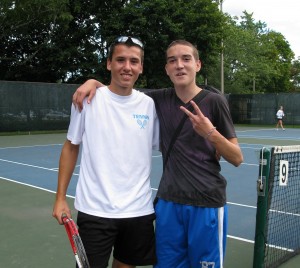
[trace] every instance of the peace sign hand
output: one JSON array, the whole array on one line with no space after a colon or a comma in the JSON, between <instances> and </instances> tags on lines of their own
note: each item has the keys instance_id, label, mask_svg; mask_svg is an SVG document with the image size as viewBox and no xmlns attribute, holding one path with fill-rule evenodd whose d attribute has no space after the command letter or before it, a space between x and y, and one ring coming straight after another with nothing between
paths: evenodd
<instances>
[{"instance_id":1,"label":"peace sign hand","mask_svg":"<svg viewBox=\"0 0 300 268\"><path fill-rule=\"evenodd\" d=\"M212 133L215 129L215 128L211 122L208 118L204 116L200 109L194 101L190 101L190 102L194 109L194 113L190 112L189 110L182 106L180 106L180 108L189 118L192 124L194 130L201 136L207 139Z\"/></svg>"}]
</instances>

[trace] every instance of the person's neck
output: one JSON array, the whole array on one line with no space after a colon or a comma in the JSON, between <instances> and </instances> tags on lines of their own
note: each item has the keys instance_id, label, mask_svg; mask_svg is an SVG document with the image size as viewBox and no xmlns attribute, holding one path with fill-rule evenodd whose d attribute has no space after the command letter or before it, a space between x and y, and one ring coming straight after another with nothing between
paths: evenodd
<instances>
[{"instance_id":1,"label":"person's neck","mask_svg":"<svg viewBox=\"0 0 300 268\"><path fill-rule=\"evenodd\" d=\"M132 94L132 87L122 87L116 86L112 84L110 84L109 86L108 84L108 89L115 94L122 96L128 96Z\"/></svg>"},{"instance_id":2,"label":"person's neck","mask_svg":"<svg viewBox=\"0 0 300 268\"><path fill-rule=\"evenodd\" d=\"M178 98L181 99L182 102L186 103L188 102L198 94L202 89L196 85L192 86L194 87L175 87L175 91Z\"/></svg>"}]
</instances>

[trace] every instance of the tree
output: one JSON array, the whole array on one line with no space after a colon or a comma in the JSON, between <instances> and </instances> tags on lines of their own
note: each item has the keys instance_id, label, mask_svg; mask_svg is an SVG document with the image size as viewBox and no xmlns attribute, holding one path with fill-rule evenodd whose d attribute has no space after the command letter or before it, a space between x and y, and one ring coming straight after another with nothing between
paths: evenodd
<instances>
[{"instance_id":1,"label":"tree","mask_svg":"<svg viewBox=\"0 0 300 268\"><path fill-rule=\"evenodd\" d=\"M208 66L213 66L218 58L224 18L218 9L217 3L209 0L199 0L189 1L179 0L175 1L167 0L105 0L101 1L93 0L19 0L13 1L3 0L0 4L0 17L2 34L0 40L2 45L0 49L0 80L16 80L54 82L58 81L75 83L83 81L90 77L98 78L105 82L109 80L110 73L106 71L106 59L108 46L117 35L130 35L140 37L145 44L145 70L138 85L150 88L162 87L171 84L164 71L165 60L164 55L167 46L173 39L187 39L198 46L203 64L200 80L207 75Z\"/></svg>"},{"instance_id":2,"label":"tree","mask_svg":"<svg viewBox=\"0 0 300 268\"><path fill-rule=\"evenodd\" d=\"M121 5L116 3L116 1L109 1L99 2L96 10L98 10L95 16L99 22L99 26L97 36L101 37L101 44L105 44L110 43L116 35L133 35L141 38L145 44L145 52L144 73L139 81L138 85L149 88L155 88L169 86L170 82L164 71L165 61L165 51L168 45L172 40L179 39L185 39L195 44L201 53L201 58L204 67L201 74L204 78L207 74L207 66L215 64L219 52L222 35L222 26L224 18L218 9L217 4L209 0L201 0L187 1L179 0L175 1L163 0L134 0L130 1L124 1ZM103 71L105 63L105 52L108 48L101 45L100 54L102 60L100 70ZM113 7L119 16L112 16ZM103 78L103 73L96 73L101 77ZM105 80L108 81L108 75Z\"/></svg>"},{"instance_id":3,"label":"tree","mask_svg":"<svg viewBox=\"0 0 300 268\"><path fill-rule=\"evenodd\" d=\"M14 1L2 0L0 6L1 33L0 38L1 42L0 55L0 79L5 80L16 80L33 81L52 82L68 80L71 76L74 82L76 74L80 73L80 76L91 71L96 65L96 56L92 54L93 49L90 45L90 36L94 36L89 23L90 15L85 10L91 1L67 0L18 0ZM89 66L85 65L89 61ZM87 49L91 52L86 53Z\"/></svg>"},{"instance_id":4,"label":"tree","mask_svg":"<svg viewBox=\"0 0 300 268\"><path fill-rule=\"evenodd\" d=\"M297 58L299 59L294 60L292 64L291 73L291 81L293 85L292 91L300 91L300 57Z\"/></svg>"},{"instance_id":5,"label":"tree","mask_svg":"<svg viewBox=\"0 0 300 268\"><path fill-rule=\"evenodd\" d=\"M129 35L139 37L145 45L144 73L138 81L137 87L154 88L171 86L171 82L165 73L165 50L171 41L177 39L185 39L196 45L199 51L202 64L202 69L196 80L201 83L207 80L209 84L220 87L220 62L221 40L224 44L224 72L226 93L277 92L286 92L299 89L299 60L292 62L294 55L283 35L268 29L266 24L260 21L255 22L251 14L245 11L241 18L225 16L218 9L219 1L203 0L188 1L184 0L172 1L168 0L40 0L1 0L0 5L0 80L80 83L89 78L96 78L106 83L110 80L110 74L106 69L106 61L108 46L118 35Z\"/></svg>"},{"instance_id":6,"label":"tree","mask_svg":"<svg viewBox=\"0 0 300 268\"><path fill-rule=\"evenodd\" d=\"M291 78L290 74L292 66L292 59L294 58L294 54L291 49L289 43L285 39L283 35L274 31L270 31L262 36L262 40L265 47L264 55L268 63L268 67L271 71L269 73L269 79L264 82L263 84L266 92L289 92L292 88L292 84L290 80ZM264 78L262 76L261 80Z\"/></svg>"},{"instance_id":7,"label":"tree","mask_svg":"<svg viewBox=\"0 0 300 268\"><path fill-rule=\"evenodd\" d=\"M226 34L224 39L225 49L224 53L225 71L225 91L234 93L271 92L289 91L291 85L289 81L290 77L289 75L293 54L288 43L281 34L268 29L266 24L260 21L255 22L251 14L244 11L244 15L239 18L233 18L229 17L225 29Z\"/></svg>"}]
</instances>

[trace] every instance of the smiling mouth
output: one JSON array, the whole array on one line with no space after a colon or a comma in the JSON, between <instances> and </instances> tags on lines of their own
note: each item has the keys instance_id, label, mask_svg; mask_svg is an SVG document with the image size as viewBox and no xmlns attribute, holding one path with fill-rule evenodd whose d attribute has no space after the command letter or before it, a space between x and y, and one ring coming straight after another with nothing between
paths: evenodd
<instances>
[{"instance_id":1,"label":"smiling mouth","mask_svg":"<svg viewBox=\"0 0 300 268\"><path fill-rule=\"evenodd\" d=\"M185 73L177 73L176 76L181 76L185 75Z\"/></svg>"},{"instance_id":2,"label":"smiling mouth","mask_svg":"<svg viewBox=\"0 0 300 268\"><path fill-rule=\"evenodd\" d=\"M131 78L133 76L130 74L122 74L120 75L124 78Z\"/></svg>"}]
</instances>

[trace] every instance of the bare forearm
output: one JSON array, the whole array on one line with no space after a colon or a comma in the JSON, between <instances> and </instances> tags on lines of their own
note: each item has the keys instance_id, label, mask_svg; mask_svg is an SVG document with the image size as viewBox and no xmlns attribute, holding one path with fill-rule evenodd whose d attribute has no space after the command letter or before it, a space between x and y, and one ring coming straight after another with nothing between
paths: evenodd
<instances>
[{"instance_id":1,"label":"bare forearm","mask_svg":"<svg viewBox=\"0 0 300 268\"><path fill-rule=\"evenodd\" d=\"M237 138L226 139L224 136L219 133L217 129L213 125L211 121L206 117L203 114L199 108L194 101L190 101L194 108L194 114L181 105L180 109L186 113L190 120L192 124L194 129L198 134L212 143L216 150L216 157L222 156L227 161L235 166L239 166L243 161L243 156L240 147L239 147Z\"/></svg>"},{"instance_id":2,"label":"bare forearm","mask_svg":"<svg viewBox=\"0 0 300 268\"><path fill-rule=\"evenodd\" d=\"M103 86L103 84L99 81L94 79L90 79L86 81L91 87L93 86L97 88Z\"/></svg>"},{"instance_id":3,"label":"bare forearm","mask_svg":"<svg viewBox=\"0 0 300 268\"><path fill-rule=\"evenodd\" d=\"M86 96L88 96L87 103L90 103L92 99L96 92L96 88L103 86L104 85L100 82L94 79L89 79L77 89L73 95L72 101L76 108L77 106L80 112L83 108L83 101Z\"/></svg>"},{"instance_id":4,"label":"bare forearm","mask_svg":"<svg viewBox=\"0 0 300 268\"><path fill-rule=\"evenodd\" d=\"M79 146L72 145L70 141L66 141L64 145L61 153L59 165L58 182L56 198L58 200L63 200L66 198L66 194L67 190L69 184L77 161L79 150Z\"/></svg>"},{"instance_id":5,"label":"bare forearm","mask_svg":"<svg viewBox=\"0 0 300 268\"><path fill-rule=\"evenodd\" d=\"M216 149L220 156L221 156L227 161L233 165L235 166L239 166L243 161L243 155L239 146L237 138L227 139L223 136L216 130L210 135L207 139L213 144L213 145Z\"/></svg>"},{"instance_id":6,"label":"bare forearm","mask_svg":"<svg viewBox=\"0 0 300 268\"><path fill-rule=\"evenodd\" d=\"M69 217L71 217L71 211L68 205L66 198L67 189L71 179L77 160L79 152L79 145L72 145L70 141L67 140L64 144L61 154L59 164L58 184L57 189L56 198L53 209L52 216L56 218L59 223L62 224L62 220L61 217L64 212Z\"/></svg>"}]
</instances>

